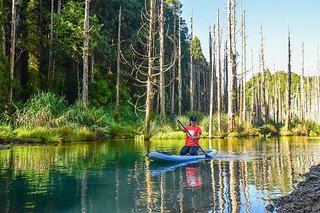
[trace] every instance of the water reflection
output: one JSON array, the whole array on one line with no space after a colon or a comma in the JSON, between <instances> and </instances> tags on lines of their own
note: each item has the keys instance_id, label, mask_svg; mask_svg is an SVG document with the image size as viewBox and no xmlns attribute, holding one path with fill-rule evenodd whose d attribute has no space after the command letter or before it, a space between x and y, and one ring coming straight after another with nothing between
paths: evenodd
<instances>
[{"instance_id":1,"label":"water reflection","mask_svg":"<svg viewBox=\"0 0 320 213\"><path fill-rule=\"evenodd\" d=\"M76 143L57 146L25 147L14 147L9 150L0 150L0 212L16 212L35 211L48 212L178 212L264 212L264 207L272 198L289 193L299 178L299 174L304 173L313 165L320 163L320 141L299 137L287 137L289 138L253 139L220 139L202 142L204 150L210 147L218 150L220 154L230 157L213 160L180 164L159 164L149 161L144 155L149 151L160 150L165 151L178 152L184 141L156 141L149 143L134 141L111 141L104 143Z\"/></svg>"}]
</instances>

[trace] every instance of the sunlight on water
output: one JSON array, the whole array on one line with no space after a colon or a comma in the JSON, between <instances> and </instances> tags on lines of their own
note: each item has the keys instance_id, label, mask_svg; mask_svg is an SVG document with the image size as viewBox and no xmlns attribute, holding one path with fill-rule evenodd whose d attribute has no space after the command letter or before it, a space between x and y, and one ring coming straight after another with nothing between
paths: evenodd
<instances>
[{"instance_id":1,"label":"sunlight on water","mask_svg":"<svg viewBox=\"0 0 320 213\"><path fill-rule=\"evenodd\" d=\"M144 157L148 152L156 150L177 153L183 145L183 140L175 141L154 141L150 142L136 141L110 141L103 143L76 143L53 146L13 147L8 150L0 150L0 212L23 212L27 211L48 212L263 212L266 205L274 198L288 194L301 179L300 174L307 172L312 165L319 164L320 139L310 139L302 137L279 138L263 139L259 138L245 139L215 139L211 141L202 140L201 144L204 149L216 149L219 153L211 160L204 160L190 163L175 163L167 164L154 162Z\"/></svg>"}]
</instances>

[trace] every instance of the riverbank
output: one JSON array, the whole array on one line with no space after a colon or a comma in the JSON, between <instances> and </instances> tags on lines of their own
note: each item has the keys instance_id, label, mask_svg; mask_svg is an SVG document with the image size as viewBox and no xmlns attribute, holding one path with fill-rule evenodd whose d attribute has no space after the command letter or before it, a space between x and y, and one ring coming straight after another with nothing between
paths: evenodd
<instances>
[{"instance_id":1,"label":"riverbank","mask_svg":"<svg viewBox=\"0 0 320 213\"><path fill-rule=\"evenodd\" d=\"M313 213L320 212L320 164L311 167L309 172L303 175L304 181L299 183L296 188L292 193L287 196L276 199L273 200L277 212L286 213L290 213L295 212L300 213ZM272 210L270 206L266 208Z\"/></svg>"}]
</instances>

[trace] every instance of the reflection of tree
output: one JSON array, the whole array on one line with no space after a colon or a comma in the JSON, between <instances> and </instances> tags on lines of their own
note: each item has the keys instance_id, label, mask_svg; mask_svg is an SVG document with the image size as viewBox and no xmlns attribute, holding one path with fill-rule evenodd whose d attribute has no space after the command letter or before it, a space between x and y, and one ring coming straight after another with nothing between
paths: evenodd
<instances>
[{"instance_id":1,"label":"reflection of tree","mask_svg":"<svg viewBox=\"0 0 320 213\"><path fill-rule=\"evenodd\" d=\"M252 211L257 201L252 200L257 194L265 200L269 194L287 194L292 188L292 180L298 177L298 173L305 173L312 164L320 163L320 158L315 148L317 144L308 142L303 138L292 137L288 138L254 139L212 140L212 147L223 153L230 153L236 156L249 154L260 157L248 162L239 160L229 161L204 161L199 164L200 169L199 174L202 179L202 186L191 189L186 187L186 167L180 167L155 177L151 175L148 169L150 161L144 157L145 151L167 148L167 150L179 150L184 140L176 142L168 141L151 142L149 146L144 143L123 141L93 144L79 143L57 146L27 147L14 147L0 152L0 188L4 190L0 195L0 212L14 208L21 212L25 211L26 206L34 206L32 210L42 212L60 210L62 203L64 209L73 209L77 212L94 207L107 208L115 212L158 212L163 211L184 212L197 211L206 212L211 208L215 211L226 212L235 211Z\"/></svg>"}]
</instances>

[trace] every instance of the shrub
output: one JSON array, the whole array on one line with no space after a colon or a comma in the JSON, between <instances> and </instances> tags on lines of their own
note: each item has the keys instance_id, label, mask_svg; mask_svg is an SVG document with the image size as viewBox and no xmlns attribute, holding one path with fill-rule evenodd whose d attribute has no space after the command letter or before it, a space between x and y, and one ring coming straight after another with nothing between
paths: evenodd
<instances>
[{"instance_id":1,"label":"shrub","mask_svg":"<svg viewBox=\"0 0 320 213\"><path fill-rule=\"evenodd\" d=\"M293 136L293 132L289 130L288 131L284 129L286 128L282 127L280 131L280 135L283 136Z\"/></svg>"},{"instance_id":2,"label":"shrub","mask_svg":"<svg viewBox=\"0 0 320 213\"><path fill-rule=\"evenodd\" d=\"M2 139L9 138L12 134L12 127L9 125L3 125L1 126L0 127L0 138L4 138Z\"/></svg>"},{"instance_id":3,"label":"shrub","mask_svg":"<svg viewBox=\"0 0 320 213\"><path fill-rule=\"evenodd\" d=\"M17 109L13 116L15 121L17 125L23 125L29 127L41 126L48 127L54 127L58 125L58 119L61 114L66 110L66 105L65 101L63 97L59 97L52 93L42 93L44 92L38 94L31 97L23 107L22 109Z\"/></svg>"},{"instance_id":4,"label":"shrub","mask_svg":"<svg viewBox=\"0 0 320 213\"><path fill-rule=\"evenodd\" d=\"M271 124L265 124L259 128L259 132L264 135L276 135L278 132L276 128L276 127Z\"/></svg>"},{"instance_id":5,"label":"shrub","mask_svg":"<svg viewBox=\"0 0 320 213\"><path fill-rule=\"evenodd\" d=\"M310 137L315 137L319 135L318 133L317 133L312 130L311 130L309 134Z\"/></svg>"}]
</instances>

